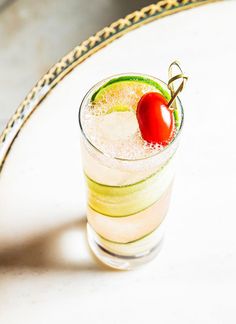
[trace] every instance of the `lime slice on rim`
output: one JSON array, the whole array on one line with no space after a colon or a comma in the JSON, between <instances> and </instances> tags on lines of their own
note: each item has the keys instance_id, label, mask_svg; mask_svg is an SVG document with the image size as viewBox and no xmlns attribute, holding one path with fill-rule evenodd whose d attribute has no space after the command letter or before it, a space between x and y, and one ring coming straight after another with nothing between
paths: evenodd
<instances>
[{"instance_id":1,"label":"lime slice on rim","mask_svg":"<svg viewBox=\"0 0 236 324\"><path fill-rule=\"evenodd\" d=\"M143 95L148 92L158 92L162 94L165 98L169 99L170 97L169 93L157 82L147 78L140 76L123 76L116 78L112 79L105 84L101 87L93 94L91 99L92 103L96 106L102 106L104 113L119 112L127 111L132 110L136 110L138 102Z\"/></svg>"},{"instance_id":2,"label":"lime slice on rim","mask_svg":"<svg viewBox=\"0 0 236 324\"><path fill-rule=\"evenodd\" d=\"M143 95L148 92L159 92L169 101L171 97L169 92L160 84L152 79L142 76L132 76L125 75L110 80L102 86L96 91L94 93L91 98L91 102L96 106L101 107L104 114L107 114L113 112L124 112L132 110L136 110L138 102ZM173 111L176 125L177 129L180 123L179 119L179 115L177 109Z\"/></svg>"}]
</instances>

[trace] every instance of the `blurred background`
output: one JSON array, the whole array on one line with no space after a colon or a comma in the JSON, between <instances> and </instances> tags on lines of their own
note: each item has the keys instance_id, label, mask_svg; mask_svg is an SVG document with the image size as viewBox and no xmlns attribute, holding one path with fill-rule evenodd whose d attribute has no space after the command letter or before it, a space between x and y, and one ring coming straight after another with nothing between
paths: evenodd
<instances>
[{"instance_id":1,"label":"blurred background","mask_svg":"<svg viewBox=\"0 0 236 324\"><path fill-rule=\"evenodd\" d=\"M82 41L90 36L105 26L133 11L155 2L146 0L42 0L38 1L34 0L0 0L0 133L3 128L10 117L31 88L46 71L63 56Z\"/></svg>"}]
</instances>

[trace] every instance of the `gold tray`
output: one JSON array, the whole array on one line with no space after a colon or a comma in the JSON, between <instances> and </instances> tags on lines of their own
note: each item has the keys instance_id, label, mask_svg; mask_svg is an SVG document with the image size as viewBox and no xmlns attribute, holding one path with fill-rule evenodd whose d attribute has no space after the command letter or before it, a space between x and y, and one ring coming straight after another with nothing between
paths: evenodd
<instances>
[{"instance_id":1,"label":"gold tray","mask_svg":"<svg viewBox=\"0 0 236 324\"><path fill-rule=\"evenodd\" d=\"M28 317L24 323L140 323L189 323L206 319L208 323L215 323L214 316L209 313L209 309L217 309L217 318L223 322L223 315L234 316L234 300L229 291L234 283L235 264L232 257L236 245L235 238L234 189L230 190L235 174L235 130L236 111L234 104L235 83L233 70L236 51L234 42L236 25L235 17L236 1L217 2L207 6L199 6L212 1L170 1L162 1L129 15L105 28L78 46L50 69L37 84L21 104L0 137L0 163L2 167L0 177L0 323L17 323L24 312ZM161 255L151 264L137 272L119 274L101 269L91 256L86 244L84 215L85 211L84 187L80 159L78 111L81 100L88 89L96 82L112 74L127 72L138 72L150 74L166 81L169 62L179 59L190 78L185 90L181 97L185 110L185 124L179 153L179 164L170 211L166 242Z\"/></svg>"}]
</instances>

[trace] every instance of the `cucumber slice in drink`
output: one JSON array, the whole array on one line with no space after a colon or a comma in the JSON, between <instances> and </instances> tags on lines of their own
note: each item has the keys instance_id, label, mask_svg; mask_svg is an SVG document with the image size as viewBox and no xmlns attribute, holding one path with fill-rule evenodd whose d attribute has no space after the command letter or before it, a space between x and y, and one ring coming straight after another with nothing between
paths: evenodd
<instances>
[{"instance_id":1,"label":"cucumber slice in drink","mask_svg":"<svg viewBox=\"0 0 236 324\"><path fill-rule=\"evenodd\" d=\"M172 161L169 161L168 164L163 167L157 172L144 180L130 185L120 186L110 186L98 183L94 181L87 176L88 196L88 203L90 208L101 214L112 217L123 217L132 215L149 207L156 202L167 188L171 182L173 177L173 172Z\"/></svg>"},{"instance_id":2,"label":"cucumber slice in drink","mask_svg":"<svg viewBox=\"0 0 236 324\"><path fill-rule=\"evenodd\" d=\"M148 250L150 250L160 243L163 237L165 225L165 224L164 220L157 228L149 233L138 239L134 241L126 243L121 243L110 241L104 238L94 231L90 225L88 227L88 231L91 232L97 243L98 244L112 253L122 256L122 255L126 256L133 255L139 255L146 252Z\"/></svg>"},{"instance_id":3,"label":"cucumber slice in drink","mask_svg":"<svg viewBox=\"0 0 236 324\"><path fill-rule=\"evenodd\" d=\"M96 232L102 239L113 244L131 244L136 242L142 239L159 227L163 221L166 215L168 209L171 190L171 184L160 198L157 203L155 203L151 206L143 211L129 217L108 217L95 212L88 207L87 211L88 223Z\"/></svg>"}]
</instances>

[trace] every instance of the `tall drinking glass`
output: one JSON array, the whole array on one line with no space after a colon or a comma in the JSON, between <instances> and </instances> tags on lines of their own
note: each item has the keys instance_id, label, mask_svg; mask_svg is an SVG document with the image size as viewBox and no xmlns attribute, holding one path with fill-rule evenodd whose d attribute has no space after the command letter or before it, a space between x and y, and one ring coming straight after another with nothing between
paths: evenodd
<instances>
[{"instance_id":1,"label":"tall drinking glass","mask_svg":"<svg viewBox=\"0 0 236 324\"><path fill-rule=\"evenodd\" d=\"M122 74L102 81L95 85L85 96L80 107L79 116L79 122L81 130L81 145L83 166L87 187L87 231L89 244L96 257L109 266L119 269L129 269L153 259L160 249L163 238L164 222L168 210L175 168L175 154L178 147L180 135L183 123L183 108L178 97L176 101L176 109L174 113L176 126L175 135L171 142L160 150L142 158L121 158L103 151L101 147L97 147L95 139L97 130L91 129L88 135L86 125L87 121L85 112L98 91L112 80L126 77L135 79L139 77L159 84L169 97L169 91L165 83L153 77L145 75L130 74L126 75ZM111 124L110 132L114 131Z\"/></svg>"}]
</instances>

